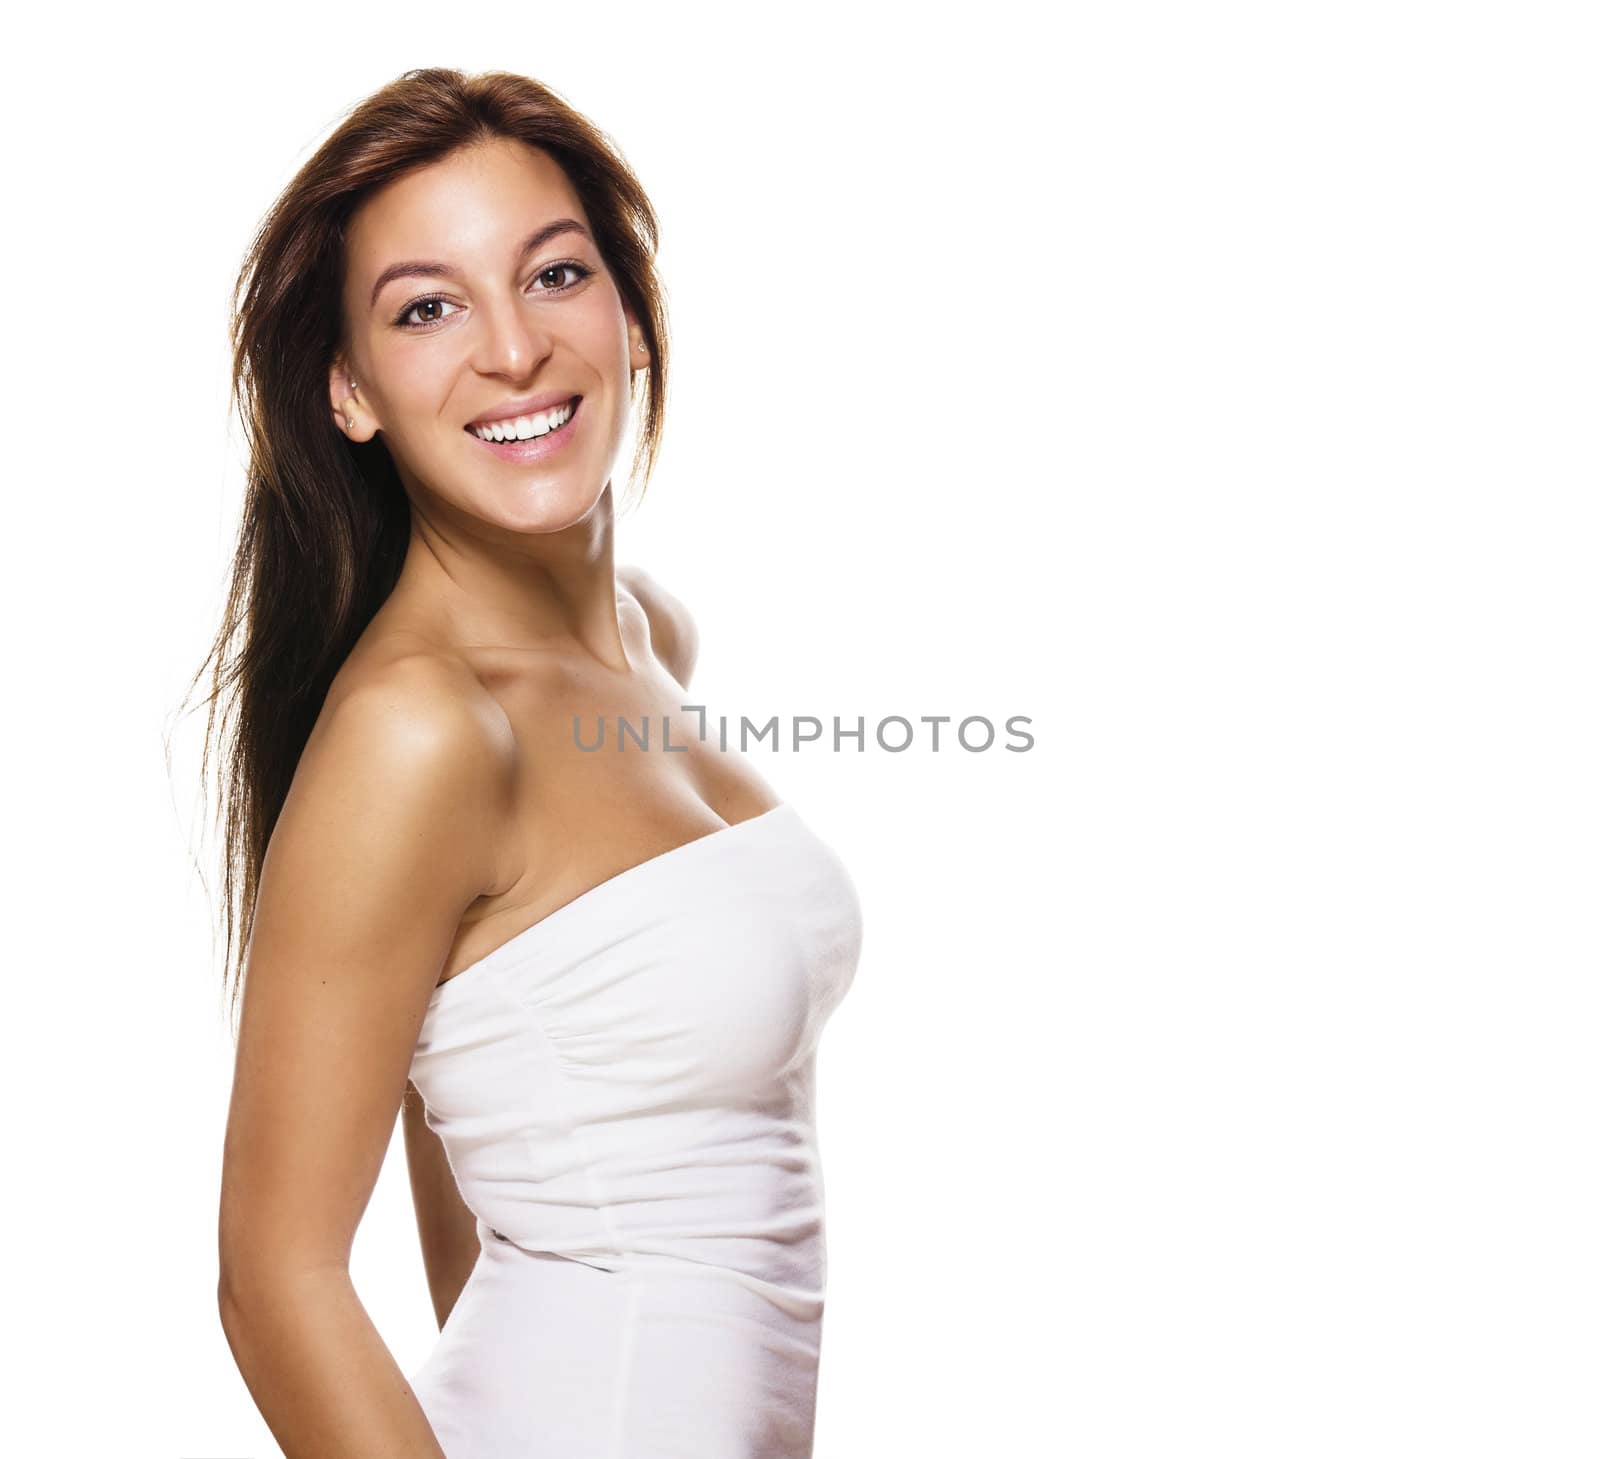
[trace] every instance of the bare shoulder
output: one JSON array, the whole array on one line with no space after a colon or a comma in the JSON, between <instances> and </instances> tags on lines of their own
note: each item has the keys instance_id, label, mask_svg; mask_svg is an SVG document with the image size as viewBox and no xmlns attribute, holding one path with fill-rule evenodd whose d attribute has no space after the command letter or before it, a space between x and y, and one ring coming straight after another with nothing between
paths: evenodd
<instances>
[{"instance_id":1,"label":"bare shoulder","mask_svg":"<svg viewBox=\"0 0 1600 1459\"><path fill-rule=\"evenodd\" d=\"M387 639L341 669L300 759L266 849L252 924L224 1161L220 1238L224 1283L232 1308L271 1301L297 1273L342 1263L371 1194L399 1111L419 1028L464 912L494 884L511 783L510 731L468 666L436 650L395 649Z\"/></svg>"},{"instance_id":2,"label":"bare shoulder","mask_svg":"<svg viewBox=\"0 0 1600 1459\"><path fill-rule=\"evenodd\" d=\"M329 872L324 862L365 842L369 857L381 846L388 871L402 881L421 876L456 903L467 903L492 889L501 875L501 833L511 825L516 759L516 740L501 706L463 662L428 646L395 640L351 663L335 682L297 766L273 840L294 843L299 861L320 878Z\"/></svg>"},{"instance_id":3,"label":"bare shoulder","mask_svg":"<svg viewBox=\"0 0 1600 1459\"><path fill-rule=\"evenodd\" d=\"M642 567L630 564L617 568L617 581L639 601L649 623L652 646L659 659L682 687L687 688L697 660L699 647L698 630L691 615L682 600L666 589Z\"/></svg>"},{"instance_id":4,"label":"bare shoulder","mask_svg":"<svg viewBox=\"0 0 1600 1459\"><path fill-rule=\"evenodd\" d=\"M462 660L398 634L338 676L313 734L337 739L346 751L365 746L370 754L428 763L438 772L490 783L510 772L516 743L503 707Z\"/></svg>"}]
</instances>

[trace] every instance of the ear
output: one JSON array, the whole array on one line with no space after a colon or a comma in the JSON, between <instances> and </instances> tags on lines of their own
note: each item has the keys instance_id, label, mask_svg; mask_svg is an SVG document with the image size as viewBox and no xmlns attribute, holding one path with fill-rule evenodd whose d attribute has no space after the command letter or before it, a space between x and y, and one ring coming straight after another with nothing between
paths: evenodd
<instances>
[{"instance_id":1,"label":"ear","mask_svg":"<svg viewBox=\"0 0 1600 1459\"><path fill-rule=\"evenodd\" d=\"M376 432L376 425L361 403L358 383L352 379L343 357L335 356L329 371L329 391L336 429L349 440L359 442L369 441Z\"/></svg>"},{"instance_id":2,"label":"ear","mask_svg":"<svg viewBox=\"0 0 1600 1459\"><path fill-rule=\"evenodd\" d=\"M624 306L628 359L630 378L651 363L648 342L631 307Z\"/></svg>"}]
</instances>

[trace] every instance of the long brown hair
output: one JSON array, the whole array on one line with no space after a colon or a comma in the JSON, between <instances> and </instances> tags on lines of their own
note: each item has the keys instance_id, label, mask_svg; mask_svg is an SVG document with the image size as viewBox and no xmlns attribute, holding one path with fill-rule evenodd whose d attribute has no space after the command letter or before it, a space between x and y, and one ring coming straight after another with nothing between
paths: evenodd
<instances>
[{"instance_id":1,"label":"long brown hair","mask_svg":"<svg viewBox=\"0 0 1600 1459\"><path fill-rule=\"evenodd\" d=\"M397 581L410 536L410 506L385 444L349 442L333 425L327 390L329 368L344 336L341 304L347 223L368 196L403 175L475 143L503 136L543 149L562 167L586 209L596 243L623 299L635 313L649 351L643 414L629 480L644 489L660 448L667 384L666 304L655 266L657 217L637 177L612 141L552 89L520 74L427 68L410 70L353 107L268 209L245 256L234 290L231 320L232 396L246 436L247 481L223 624L188 689L213 668L200 773L203 786L218 745L222 885L226 933L224 981L236 1010L266 850L297 765L336 672Z\"/></svg>"}]
</instances>

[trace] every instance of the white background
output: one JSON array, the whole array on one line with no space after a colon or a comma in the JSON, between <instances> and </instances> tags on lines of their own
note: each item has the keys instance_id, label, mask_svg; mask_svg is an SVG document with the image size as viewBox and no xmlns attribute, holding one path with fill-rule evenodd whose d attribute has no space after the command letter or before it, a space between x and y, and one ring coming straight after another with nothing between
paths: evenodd
<instances>
[{"instance_id":1,"label":"white background","mask_svg":"<svg viewBox=\"0 0 1600 1459\"><path fill-rule=\"evenodd\" d=\"M412 65L518 69L552 85L617 139L659 207L676 354L665 453L642 508L619 527L618 561L644 563L697 614L705 692L754 715L1031 715L1032 752L764 753L759 769L846 858L865 906L864 960L819 1057L831 1257L817 1457L1591 1456L1597 1451L1596 666L1597 55L1579 6L1385 3L880 7L276 5L271 11L50 8L12 35L7 85L5 618L9 688L6 1326L25 1346L5 1408L13 1453L208 1458L275 1455L215 1319L215 1204L231 1059L203 871L216 884L196 783L200 718L175 712L216 627L242 483L225 400L227 293L256 219L348 106ZM412 1370L435 1338L397 1139L356 1244L356 1287L399 1361Z\"/></svg>"}]
</instances>

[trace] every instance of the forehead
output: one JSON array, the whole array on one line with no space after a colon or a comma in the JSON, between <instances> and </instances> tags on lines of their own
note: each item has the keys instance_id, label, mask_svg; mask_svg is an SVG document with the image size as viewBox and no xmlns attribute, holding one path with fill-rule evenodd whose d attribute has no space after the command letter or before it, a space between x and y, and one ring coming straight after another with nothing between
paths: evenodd
<instances>
[{"instance_id":1,"label":"forehead","mask_svg":"<svg viewBox=\"0 0 1600 1459\"><path fill-rule=\"evenodd\" d=\"M346 231L347 262L353 284L370 277L396 258L422 256L449 259L469 267L474 261L493 262L541 222L567 215L589 225L575 189L558 163L547 152L512 139L497 138L454 151L450 156L417 169L377 190L354 214Z\"/></svg>"}]
</instances>

